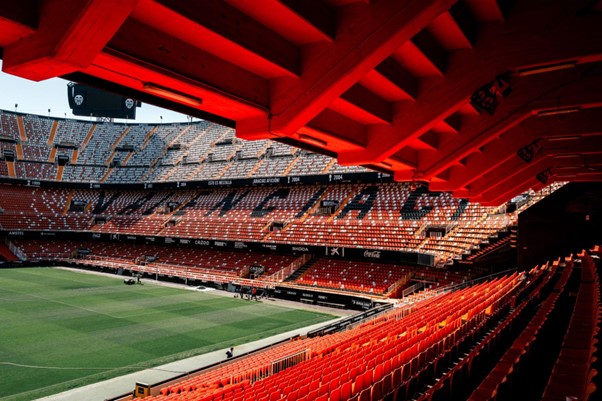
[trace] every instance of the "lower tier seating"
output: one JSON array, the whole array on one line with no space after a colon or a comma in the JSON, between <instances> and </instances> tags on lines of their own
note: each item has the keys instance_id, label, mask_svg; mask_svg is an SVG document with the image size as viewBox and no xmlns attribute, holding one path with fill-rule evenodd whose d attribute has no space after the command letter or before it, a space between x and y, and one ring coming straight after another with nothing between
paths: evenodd
<instances>
[{"instance_id":1,"label":"lower tier seating","mask_svg":"<svg viewBox=\"0 0 602 401\"><path fill-rule=\"evenodd\" d=\"M447 269L436 269L424 266L419 267L394 264L339 260L326 258L317 258L309 261L310 268L305 271L294 282L301 285L314 287L329 288L346 291L354 291L375 294L383 294L390 293L394 290L402 289L418 282L424 283L425 287L434 288L462 282L471 276L470 270L454 271Z\"/></svg>"},{"instance_id":2,"label":"lower tier seating","mask_svg":"<svg viewBox=\"0 0 602 401\"><path fill-rule=\"evenodd\" d=\"M415 382L434 360L453 351L459 342L473 330L481 326L510 301L510 295L515 293L519 284L518 275L514 274L483 283L455 292L440 295L421 303L395 309L373 320L346 331L320 337L302 339L281 345L261 354L238 360L162 389L160 394L150 400L340 400L356 399L377 400L394 391L403 383ZM292 367L282 370L278 361L291 360Z\"/></svg>"},{"instance_id":3,"label":"lower tier seating","mask_svg":"<svg viewBox=\"0 0 602 401\"><path fill-rule=\"evenodd\" d=\"M241 357L193 374L178 382L168 384L153 392L152 401L181 400L207 401L214 400L319 401L433 400L536 400L593 399L596 390L592 385L594 353L600 324L600 295L598 274L592 258L586 252L528 270L470 283L452 292L441 291L437 295L424 298L409 298L392 309L343 331L312 337L296 338L250 355Z\"/></svg>"},{"instance_id":4,"label":"lower tier seating","mask_svg":"<svg viewBox=\"0 0 602 401\"><path fill-rule=\"evenodd\" d=\"M24 240L17 240L13 242L29 260L44 260L67 259L82 264L96 264L117 269L126 266L135 271L154 272L169 270L171 275L186 277L180 273L191 271L195 273L213 274L229 276L235 278L248 277L250 272L250 265L261 265L264 269L264 276L269 276L290 265L297 258L293 256L221 251L188 247L115 242L95 242Z\"/></svg>"}]
</instances>

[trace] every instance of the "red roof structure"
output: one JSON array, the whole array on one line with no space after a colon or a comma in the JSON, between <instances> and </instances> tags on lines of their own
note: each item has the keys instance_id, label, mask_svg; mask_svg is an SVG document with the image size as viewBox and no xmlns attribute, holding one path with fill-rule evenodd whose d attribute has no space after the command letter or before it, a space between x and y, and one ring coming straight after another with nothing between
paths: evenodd
<instances>
[{"instance_id":1,"label":"red roof structure","mask_svg":"<svg viewBox=\"0 0 602 401\"><path fill-rule=\"evenodd\" d=\"M528 188L538 189L554 181L600 181L602 177L602 4L595 0L301 0L206 0L195 2L180 0L25 0L0 2L0 47L4 72L37 81L57 77L94 85L168 108L236 127L237 136L246 139L270 138L336 157L341 165L362 165L393 174L396 180L428 183L431 190L448 192L488 205L499 204Z\"/></svg>"}]
</instances>

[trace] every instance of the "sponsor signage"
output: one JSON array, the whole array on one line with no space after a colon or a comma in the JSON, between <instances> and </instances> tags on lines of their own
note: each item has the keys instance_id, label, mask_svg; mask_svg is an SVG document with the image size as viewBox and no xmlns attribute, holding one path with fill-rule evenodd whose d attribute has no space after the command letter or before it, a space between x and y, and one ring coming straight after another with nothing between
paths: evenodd
<instances>
[{"instance_id":1,"label":"sponsor signage","mask_svg":"<svg viewBox=\"0 0 602 401\"><path fill-rule=\"evenodd\" d=\"M207 182L207 186L232 186L233 182L233 180L212 180Z\"/></svg>"},{"instance_id":2,"label":"sponsor signage","mask_svg":"<svg viewBox=\"0 0 602 401\"><path fill-rule=\"evenodd\" d=\"M333 257L344 257L345 255L345 248L341 247L325 247L326 256Z\"/></svg>"},{"instance_id":3,"label":"sponsor signage","mask_svg":"<svg viewBox=\"0 0 602 401\"><path fill-rule=\"evenodd\" d=\"M379 259L381 258L381 251L376 250L368 251L370 250L365 250L364 253L364 257L368 258Z\"/></svg>"},{"instance_id":4,"label":"sponsor signage","mask_svg":"<svg viewBox=\"0 0 602 401\"><path fill-rule=\"evenodd\" d=\"M252 180L252 184L279 184L281 181L281 179L277 177L273 177L269 178L256 178Z\"/></svg>"},{"instance_id":5,"label":"sponsor signage","mask_svg":"<svg viewBox=\"0 0 602 401\"><path fill-rule=\"evenodd\" d=\"M351 298L351 303L354 305L360 306L363 309L370 309L372 306L372 302L368 300L352 299Z\"/></svg>"},{"instance_id":6,"label":"sponsor signage","mask_svg":"<svg viewBox=\"0 0 602 401\"><path fill-rule=\"evenodd\" d=\"M295 252L309 252L309 248L305 246L291 246L291 250Z\"/></svg>"},{"instance_id":7,"label":"sponsor signage","mask_svg":"<svg viewBox=\"0 0 602 401\"><path fill-rule=\"evenodd\" d=\"M371 299L358 296L329 293L314 290L304 289L299 291L284 287L276 287L273 293L275 297L300 302L302 299L306 302L310 301L317 304L325 306L333 306L344 307L348 309L361 310L366 310L372 308L373 304Z\"/></svg>"},{"instance_id":8,"label":"sponsor signage","mask_svg":"<svg viewBox=\"0 0 602 401\"><path fill-rule=\"evenodd\" d=\"M197 188L218 187L222 186L227 187L237 186L241 187L253 185L276 185L289 183L292 184L319 184L331 182L360 182L364 183L373 182L393 182L392 176L374 172L366 172L364 173L351 173L324 175L292 176L288 177L273 177L246 179L212 180L178 182L133 183L121 184L123 183L95 183L73 182L61 182L53 181L33 180L5 177L0 177L0 183L9 183L19 185L38 185L42 187L93 189L105 189L109 190L120 189L134 190L137 189L152 189Z\"/></svg>"}]
</instances>

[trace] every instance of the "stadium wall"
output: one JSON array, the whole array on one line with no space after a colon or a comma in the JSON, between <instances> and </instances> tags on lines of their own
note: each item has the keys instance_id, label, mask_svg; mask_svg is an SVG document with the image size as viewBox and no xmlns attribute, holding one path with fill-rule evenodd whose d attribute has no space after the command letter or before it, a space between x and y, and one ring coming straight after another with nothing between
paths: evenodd
<instances>
[{"instance_id":1,"label":"stadium wall","mask_svg":"<svg viewBox=\"0 0 602 401\"><path fill-rule=\"evenodd\" d=\"M602 183L570 183L552 194L519 215L518 224L518 256L519 266L526 267L544 263L548 260L553 260L563 255L580 252L584 247L588 249L602 242Z\"/></svg>"}]
</instances>

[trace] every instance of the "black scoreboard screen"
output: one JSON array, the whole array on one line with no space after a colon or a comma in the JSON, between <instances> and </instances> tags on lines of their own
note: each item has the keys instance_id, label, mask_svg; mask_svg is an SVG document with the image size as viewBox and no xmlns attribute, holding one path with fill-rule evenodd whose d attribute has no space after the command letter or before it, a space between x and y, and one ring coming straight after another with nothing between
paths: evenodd
<instances>
[{"instance_id":1,"label":"black scoreboard screen","mask_svg":"<svg viewBox=\"0 0 602 401\"><path fill-rule=\"evenodd\" d=\"M136 116L136 108L141 106L140 102L131 98L126 97L103 91L103 90L88 86L74 83L68 83L68 97L69 105L74 115L83 116L104 117L111 118L130 119L134 120Z\"/></svg>"}]
</instances>

